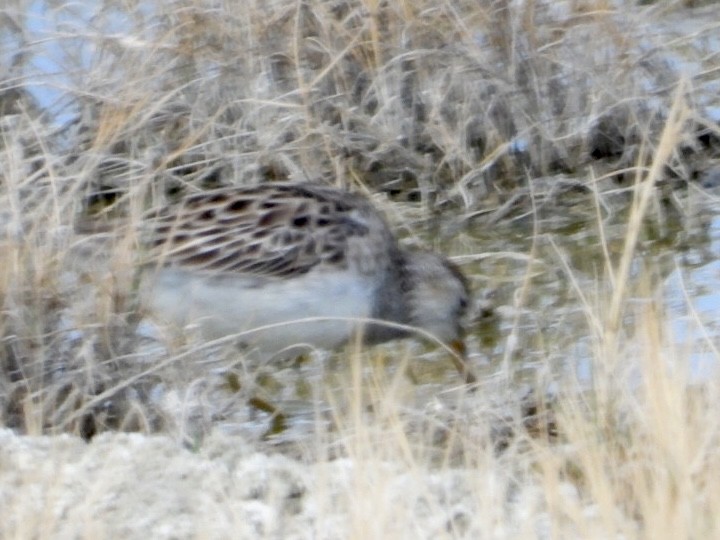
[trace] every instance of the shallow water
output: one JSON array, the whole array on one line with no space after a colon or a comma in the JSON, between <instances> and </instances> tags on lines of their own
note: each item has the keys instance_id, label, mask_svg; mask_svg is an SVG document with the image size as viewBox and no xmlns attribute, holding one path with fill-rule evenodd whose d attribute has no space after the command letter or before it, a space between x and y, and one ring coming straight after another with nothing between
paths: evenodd
<instances>
[{"instance_id":1,"label":"shallow water","mask_svg":"<svg viewBox=\"0 0 720 540\"><path fill-rule=\"evenodd\" d=\"M435 241L436 249L450 253L468 275L477 297L476 316L469 330L470 361L483 389L497 387L519 392L537 386L550 392L556 383L569 376L588 386L598 365L598 344L604 340L605 319L613 292L607 260L616 272L625 245L626 211L622 206L606 216L600 226L590 205L586 219L553 219L518 221L490 227L471 222L449 239ZM719 356L715 348L720 330L715 320L720 298L720 204L697 192L704 202L700 210L683 193L679 208L689 211L682 215L663 210L648 215L633 260L619 341L621 359L642 351L642 319L651 307L665 331L667 358L687 363L690 378L708 377L716 372ZM348 410L351 385L373 386L378 376L402 394L409 410L419 411L435 402L453 405L463 386L458 374L439 351L431 351L417 340L405 340L367 350L359 356L348 350L332 353L314 352L305 362L280 369L269 365L260 391L287 416L275 438L279 442L301 440L318 427L318 420L330 422L334 410ZM230 429L253 429L256 434L267 431L267 416L261 413L249 421L229 423ZM353 358L362 363L355 379ZM372 407L372 390L368 390L366 405Z\"/></svg>"},{"instance_id":2,"label":"shallow water","mask_svg":"<svg viewBox=\"0 0 720 540\"><path fill-rule=\"evenodd\" d=\"M707 241L690 246L687 251L675 254L673 258L676 266L664 281L665 300L674 344L680 350L687 349L690 361L690 375L692 379L708 377L716 373L720 356L717 349L720 330L718 323L718 313L720 313L720 215L713 215L710 221Z\"/></svg>"},{"instance_id":3,"label":"shallow water","mask_svg":"<svg viewBox=\"0 0 720 540\"><path fill-rule=\"evenodd\" d=\"M509 355L513 361L513 375L520 378L540 367L560 373L570 368L582 380L589 381L596 361L593 344L598 328L593 328L594 320L602 325L614 289L607 263L616 273L624 246L626 230L626 211L620 210L600 225L593 219L557 225L550 221L540 221L536 235L519 233L511 227L494 227L474 236L477 250L485 255L473 276L481 286L494 288L499 318L490 332L493 337L477 340L479 350L492 364ZM628 337L643 308L653 301L659 305L661 316L671 335L668 341L680 359L689 358L691 377L709 376L717 366L719 357L714 346L719 335L716 315L720 303L720 206L711 194L697 193L681 194L680 207L686 215L677 215L673 208L648 215L632 263L623 325Z\"/></svg>"}]
</instances>

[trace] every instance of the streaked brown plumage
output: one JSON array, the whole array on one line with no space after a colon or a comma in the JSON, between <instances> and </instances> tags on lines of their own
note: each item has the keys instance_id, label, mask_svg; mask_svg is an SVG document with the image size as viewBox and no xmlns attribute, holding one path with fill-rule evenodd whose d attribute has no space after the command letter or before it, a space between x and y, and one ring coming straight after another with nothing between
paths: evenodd
<instances>
[{"instance_id":1,"label":"streaked brown plumage","mask_svg":"<svg viewBox=\"0 0 720 540\"><path fill-rule=\"evenodd\" d=\"M192 194L177 203L147 213L145 238L150 251L149 305L162 318L181 325L197 321L211 338L269 326L273 327L248 335L248 341L267 351L277 351L300 342L331 349L346 341L361 328L366 342L375 343L408 336L412 331L397 325L417 328L461 351L463 331L461 322L469 300L469 286L460 271L445 258L430 252L413 252L402 248L384 220L367 198L334 188L317 185L280 183L246 187L230 187ZM367 318L395 324L368 323ZM300 323L305 318L325 318Z\"/></svg>"}]
</instances>

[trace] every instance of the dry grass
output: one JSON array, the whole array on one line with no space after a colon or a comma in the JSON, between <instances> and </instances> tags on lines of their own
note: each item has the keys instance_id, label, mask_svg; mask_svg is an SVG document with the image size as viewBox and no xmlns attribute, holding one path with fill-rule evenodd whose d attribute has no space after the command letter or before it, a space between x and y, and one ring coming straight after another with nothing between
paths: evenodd
<instances>
[{"instance_id":1,"label":"dry grass","mask_svg":"<svg viewBox=\"0 0 720 540\"><path fill-rule=\"evenodd\" d=\"M718 22L709 21L712 5L693 16L684 2L659 2L643 9L600 0L561 2L469 2L288 1L246 2L242 8L191 0L140 8L129 3L99 3L91 18L69 3L41 13L27 0L15 0L0 9L0 190L0 426L49 439L0 436L0 505L16 518L0 523L0 538L138 536L152 530L155 537L239 537L720 538L718 422L720 391L714 371L693 379L689 366L693 355L718 356L712 332L700 343L677 345L658 277L639 254L652 229L664 240L694 233L673 223L691 224L684 191L718 155L720 132L708 113L717 103ZM418 358L438 355L407 345L371 351L352 350L293 369L235 365L230 376L211 376L211 369L238 359L219 345L149 333L136 292L137 243L132 228L147 205L217 183L249 183L281 179L324 181L371 193L409 242L432 238L439 249L456 253L479 289L512 287L495 340L502 344L474 393L427 373ZM267 416L245 405L249 397L306 401L285 437L262 438ZM585 324L564 333L568 315L537 311L538 277L553 266L556 284L572 301ZM591 259L599 262L592 280L563 250L554 229L577 226L598 237ZM529 237L527 254L503 248L487 255L483 239L492 233ZM588 373L575 375L571 348L563 338L590 352ZM692 35L668 24L667 14L693 21ZM37 61L54 55L60 75L40 71ZM52 90L53 103L37 102L26 89ZM680 77L678 57L694 63L697 72ZM164 434L170 440L117 435L118 431ZM138 498L133 474L144 479L150 496ZM168 492L188 497L158 507ZM406 365L423 384L412 384L399 365ZM144 529L137 513L152 514L152 527ZM63 433L94 440L87 447ZM35 16L47 22L42 37ZM547 352L547 365L531 364Z\"/></svg>"}]
</instances>

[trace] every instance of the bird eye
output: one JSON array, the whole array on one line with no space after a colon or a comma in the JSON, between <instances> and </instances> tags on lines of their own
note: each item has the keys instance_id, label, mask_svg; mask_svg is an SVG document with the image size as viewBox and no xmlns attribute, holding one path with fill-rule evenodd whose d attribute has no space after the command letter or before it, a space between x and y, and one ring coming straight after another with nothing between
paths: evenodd
<instances>
[{"instance_id":1,"label":"bird eye","mask_svg":"<svg viewBox=\"0 0 720 540\"><path fill-rule=\"evenodd\" d=\"M461 311L465 311L468 307L468 303L467 299L463 298L461 298L459 302L459 310Z\"/></svg>"}]
</instances>

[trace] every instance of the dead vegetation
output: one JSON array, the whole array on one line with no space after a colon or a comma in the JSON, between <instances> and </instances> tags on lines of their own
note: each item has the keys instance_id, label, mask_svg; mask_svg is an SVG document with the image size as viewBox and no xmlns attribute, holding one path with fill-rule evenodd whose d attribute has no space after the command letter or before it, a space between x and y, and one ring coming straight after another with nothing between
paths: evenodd
<instances>
[{"instance_id":1,"label":"dead vegetation","mask_svg":"<svg viewBox=\"0 0 720 540\"><path fill-rule=\"evenodd\" d=\"M692 352L672 350L658 291L643 290L634 265L649 222L660 239L679 249L696 232L698 211L684 197L701 183L709 185L720 150L717 25L712 4L688 10L687 2L649 2L642 6L596 0L559 2L459 1L388 2L373 0L247 2L241 5L185 0L140 7L132 3L100 2L90 17L75 6L14 0L0 10L0 229L0 425L28 435L74 433L88 440L106 431L165 432L195 450L218 425L233 426L273 416L244 406L249 398L290 394L328 404L310 411L314 433L300 444L268 443L259 435L253 444L317 464L346 457L364 463L394 462L411 472L471 470L501 483L498 493L478 480L446 495L456 511L437 530L450 537L485 537L494 523L499 537L714 537L720 527L712 511L719 492L707 479L717 477L717 389L712 378L693 385L681 365ZM317 389L329 379L301 367L261 370L234 364L229 376L207 377L212 357L227 355L193 341L179 342L149 332L137 296L135 223L144 208L182 192L229 183L316 180L372 193L413 241L427 233L469 261L467 268L476 272L483 246L466 239L507 225L509 234L537 238L543 225L600 229L592 261L601 260L592 291L561 263L555 279L581 306L589 335L575 339L588 347L594 360L589 381L567 380L552 369L534 369L529 394L513 389L518 353L518 333L529 330L511 320L489 340L504 344L478 393L435 402L448 388L408 389L397 369L388 380L342 368L331 389ZM358 476L343 498L357 528L377 515L373 486ZM522 262L528 274L514 280L511 315L527 311L538 254L532 250ZM414 350L363 353L362 361L381 366L432 354ZM610 215L627 218L617 239L602 237ZM540 312L531 343L549 349ZM415 391L425 407L408 409L404 399ZM428 496L430 509L448 511L443 502ZM457 493L472 493L468 506L460 508ZM37 61L48 56L56 67L46 72ZM388 516L376 530L398 530ZM584 251L572 263L579 269L590 258ZM692 22L673 26L669 14ZM702 346L716 356L711 335ZM490 500L503 508L483 513ZM366 468L382 480L383 468ZM497 525L504 519L520 528Z\"/></svg>"}]
</instances>

